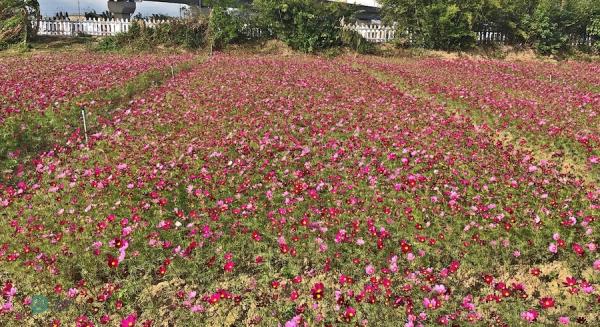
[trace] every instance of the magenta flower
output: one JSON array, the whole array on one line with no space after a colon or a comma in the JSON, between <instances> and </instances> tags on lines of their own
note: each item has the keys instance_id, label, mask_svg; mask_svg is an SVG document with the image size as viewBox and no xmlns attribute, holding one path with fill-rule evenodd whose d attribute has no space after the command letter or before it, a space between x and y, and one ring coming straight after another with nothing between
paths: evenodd
<instances>
[{"instance_id":1,"label":"magenta flower","mask_svg":"<svg viewBox=\"0 0 600 327\"><path fill-rule=\"evenodd\" d=\"M135 325L137 319L137 315L135 314L130 314L122 320L120 326L123 327L131 327Z\"/></svg>"}]
</instances>

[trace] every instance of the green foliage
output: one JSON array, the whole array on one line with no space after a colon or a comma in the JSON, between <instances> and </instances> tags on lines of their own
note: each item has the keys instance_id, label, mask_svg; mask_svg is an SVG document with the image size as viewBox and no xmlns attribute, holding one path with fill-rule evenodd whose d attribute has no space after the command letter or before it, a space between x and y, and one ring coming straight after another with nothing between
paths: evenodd
<instances>
[{"instance_id":1,"label":"green foliage","mask_svg":"<svg viewBox=\"0 0 600 327\"><path fill-rule=\"evenodd\" d=\"M12 44L21 43L26 43L35 35L36 31L30 23L30 17L36 17L39 13L39 4L37 0L0 0L0 50L5 48Z\"/></svg>"},{"instance_id":2,"label":"green foliage","mask_svg":"<svg viewBox=\"0 0 600 327\"><path fill-rule=\"evenodd\" d=\"M172 47L184 47L190 49L197 49L201 47L206 43L206 39L208 28L208 22L204 19L191 19L187 20L174 20L152 27L147 26L141 21L137 21L132 24L128 32L119 34L115 36L103 38L98 45L97 49L101 51L112 51L122 49L148 50L159 46Z\"/></svg>"},{"instance_id":3,"label":"green foliage","mask_svg":"<svg viewBox=\"0 0 600 327\"><path fill-rule=\"evenodd\" d=\"M368 54L373 53L375 49L374 45L363 37L357 32L352 30L344 29L341 33L341 40L344 45L350 47L354 51L361 54Z\"/></svg>"},{"instance_id":4,"label":"green foliage","mask_svg":"<svg viewBox=\"0 0 600 327\"><path fill-rule=\"evenodd\" d=\"M451 50L467 49L475 45L475 35L472 31L490 30L503 33L508 43L519 45L531 45L539 53L545 55L557 55L569 52L574 44L588 33L594 36L594 23L600 18L600 0L422 0L382 0L384 17L387 22L397 22L400 36L406 37L406 31L410 31L413 45L428 48Z\"/></svg>"},{"instance_id":5,"label":"green foliage","mask_svg":"<svg viewBox=\"0 0 600 327\"><path fill-rule=\"evenodd\" d=\"M347 8L343 5L312 0L287 0L283 1L267 0L256 0L253 4L263 28L270 31L278 38L294 49L306 52L312 52L336 46L342 45L340 22L341 18L348 13Z\"/></svg>"},{"instance_id":6,"label":"green foliage","mask_svg":"<svg viewBox=\"0 0 600 327\"><path fill-rule=\"evenodd\" d=\"M474 46L476 41L475 34L472 30L473 22L473 13L460 7L455 4L435 4L425 9L424 29L421 41L424 46L432 48L437 48L447 50L461 50L470 48Z\"/></svg>"},{"instance_id":7,"label":"green foliage","mask_svg":"<svg viewBox=\"0 0 600 327\"><path fill-rule=\"evenodd\" d=\"M241 21L238 17L231 14L224 8L219 6L213 8L210 16L209 25L210 37L214 48L219 49L223 48L228 44L241 38L242 25Z\"/></svg>"},{"instance_id":8,"label":"green foliage","mask_svg":"<svg viewBox=\"0 0 600 327\"><path fill-rule=\"evenodd\" d=\"M533 46L540 54L547 55L556 55L569 49L569 39L561 27L569 17L566 14L561 8L559 1L545 1L544 5L540 5L535 11L531 19L530 26L530 36Z\"/></svg>"},{"instance_id":9,"label":"green foliage","mask_svg":"<svg viewBox=\"0 0 600 327\"><path fill-rule=\"evenodd\" d=\"M399 34L406 36L407 32L411 34L414 45L429 48L452 50L461 50L470 48L475 44L476 36L473 30L475 19L480 11L481 7L480 1L428 1L406 0L382 0L386 21L398 23Z\"/></svg>"},{"instance_id":10,"label":"green foliage","mask_svg":"<svg viewBox=\"0 0 600 327\"><path fill-rule=\"evenodd\" d=\"M592 46L593 50L597 53L600 54L600 16L592 21L589 27L588 31L593 40L595 41Z\"/></svg>"}]
</instances>

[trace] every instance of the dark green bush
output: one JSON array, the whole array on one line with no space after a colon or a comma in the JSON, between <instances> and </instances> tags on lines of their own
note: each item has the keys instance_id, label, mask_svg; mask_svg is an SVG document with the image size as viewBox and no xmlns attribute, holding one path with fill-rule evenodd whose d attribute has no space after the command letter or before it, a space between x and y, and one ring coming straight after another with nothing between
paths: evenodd
<instances>
[{"instance_id":1,"label":"dark green bush","mask_svg":"<svg viewBox=\"0 0 600 327\"><path fill-rule=\"evenodd\" d=\"M294 49L306 52L312 52L336 46L342 45L340 21L342 17L349 13L344 5L313 0L286 0L282 1L270 0L257 0L252 4L258 15L258 19L263 30L271 31L274 35Z\"/></svg>"},{"instance_id":2,"label":"dark green bush","mask_svg":"<svg viewBox=\"0 0 600 327\"><path fill-rule=\"evenodd\" d=\"M600 17L600 0L431 0L379 0L383 5L383 12L386 22L398 22L399 36L406 39L406 30L411 30L411 46L450 50L459 50L471 48L476 42L474 31L489 30L502 33L509 44L531 46L539 53L545 55L558 55L568 53L574 46L589 47L582 41L588 34L596 38L594 24ZM598 49L597 43L591 48Z\"/></svg>"},{"instance_id":3,"label":"dark green bush","mask_svg":"<svg viewBox=\"0 0 600 327\"><path fill-rule=\"evenodd\" d=\"M476 42L476 36L473 30L473 13L454 4L439 3L429 6L425 10L425 17L420 41L424 47L448 50L462 50L472 48Z\"/></svg>"},{"instance_id":4,"label":"dark green bush","mask_svg":"<svg viewBox=\"0 0 600 327\"><path fill-rule=\"evenodd\" d=\"M400 0L381 0L384 7L384 17L387 22L397 22L399 36L408 39L407 31L410 31L411 45L426 48L453 50L461 50L473 47L476 41L476 35L473 31L477 15L480 10L480 5L477 0L455 1L448 0L430 1Z\"/></svg>"},{"instance_id":5,"label":"dark green bush","mask_svg":"<svg viewBox=\"0 0 600 327\"><path fill-rule=\"evenodd\" d=\"M39 5L37 0L0 0L0 50L5 48L12 44L19 43L26 43L36 34L36 30L32 26L29 20L38 16L39 12Z\"/></svg>"},{"instance_id":6,"label":"dark green bush","mask_svg":"<svg viewBox=\"0 0 600 327\"><path fill-rule=\"evenodd\" d=\"M356 52L362 54L369 54L373 53L375 49L374 44L368 41L358 33L356 31L345 29L343 29L341 33L341 40L343 44L351 49Z\"/></svg>"},{"instance_id":7,"label":"dark green bush","mask_svg":"<svg viewBox=\"0 0 600 327\"><path fill-rule=\"evenodd\" d=\"M210 16L209 25L210 37L214 48L219 49L223 48L228 44L242 38L242 34L243 24L241 18L230 13L224 8L219 6L213 8Z\"/></svg>"},{"instance_id":8,"label":"dark green bush","mask_svg":"<svg viewBox=\"0 0 600 327\"><path fill-rule=\"evenodd\" d=\"M592 21L589 27L588 31L594 43L592 44L592 48L595 53L600 54L600 16Z\"/></svg>"}]
</instances>

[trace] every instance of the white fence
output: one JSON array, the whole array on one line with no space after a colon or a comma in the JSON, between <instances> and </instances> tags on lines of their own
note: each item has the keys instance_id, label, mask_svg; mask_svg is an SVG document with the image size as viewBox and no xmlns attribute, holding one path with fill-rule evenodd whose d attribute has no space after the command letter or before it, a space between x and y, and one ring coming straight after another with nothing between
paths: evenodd
<instances>
[{"instance_id":1,"label":"white fence","mask_svg":"<svg viewBox=\"0 0 600 327\"><path fill-rule=\"evenodd\" d=\"M355 31L362 36L368 41L378 43L382 43L390 41L394 39L396 28L391 26L387 26L378 24L353 24L351 25L343 25L343 28L349 29Z\"/></svg>"},{"instance_id":2,"label":"white fence","mask_svg":"<svg viewBox=\"0 0 600 327\"><path fill-rule=\"evenodd\" d=\"M128 31L133 21L129 20L113 19L109 20L101 19L93 19L82 21L56 20L52 18L43 18L35 22L31 22L34 26L38 23L38 35L75 36L81 34L96 36L109 36ZM395 37L396 32L396 28L392 26L387 26L380 24L346 24L342 21L343 28L353 30L361 35L370 42L381 43L392 41ZM490 43L504 43L506 40L506 35L497 31L489 30L475 32L476 36L477 42L481 44ZM592 37L587 34L584 36L573 36L570 41L572 45L577 46L585 45L590 46L595 42ZM259 37L264 35L263 31L245 26L243 33L250 37ZM157 25L167 23L167 20L143 20L142 23L149 27L153 27ZM410 42L413 41L411 37L411 33L407 33Z\"/></svg>"},{"instance_id":3,"label":"white fence","mask_svg":"<svg viewBox=\"0 0 600 327\"><path fill-rule=\"evenodd\" d=\"M108 36L115 35L122 32L127 32L132 24L132 20L113 19L109 20L101 19L93 19L81 21L57 20L46 18L33 23L34 25L38 23L38 35L72 36L82 34L96 36ZM152 27L167 22L162 20L144 20L143 23L147 26Z\"/></svg>"},{"instance_id":4,"label":"white fence","mask_svg":"<svg viewBox=\"0 0 600 327\"><path fill-rule=\"evenodd\" d=\"M379 24L349 24L347 25L342 22L343 28L354 30L364 37L367 41L379 43L392 41L395 36L396 28L391 26L387 26ZM475 31L477 44L490 44L494 43L499 44L504 44L507 40L507 35L501 32L488 29L480 31ZM572 35L569 37L569 41L572 46L591 46L599 40L593 38L589 32L584 35ZM413 39L410 32L407 32L408 40L409 44Z\"/></svg>"},{"instance_id":5,"label":"white fence","mask_svg":"<svg viewBox=\"0 0 600 327\"><path fill-rule=\"evenodd\" d=\"M368 41L378 43L382 43L391 41L395 38L396 28L392 26L387 26L379 24L351 24L349 25L343 25L344 28L356 31ZM480 31L476 33L477 43L502 43L506 40L506 36L502 33L494 31ZM411 33L407 32L409 42L412 41Z\"/></svg>"}]
</instances>

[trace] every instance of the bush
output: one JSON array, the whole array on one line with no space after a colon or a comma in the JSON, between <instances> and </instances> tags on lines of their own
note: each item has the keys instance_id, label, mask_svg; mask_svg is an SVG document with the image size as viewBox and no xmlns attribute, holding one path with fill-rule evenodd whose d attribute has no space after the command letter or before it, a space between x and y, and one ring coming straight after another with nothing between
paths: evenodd
<instances>
[{"instance_id":1,"label":"bush","mask_svg":"<svg viewBox=\"0 0 600 327\"><path fill-rule=\"evenodd\" d=\"M600 54L600 16L592 21L588 30L589 34L592 38L593 44L592 43L592 48L595 53Z\"/></svg>"},{"instance_id":2,"label":"bush","mask_svg":"<svg viewBox=\"0 0 600 327\"><path fill-rule=\"evenodd\" d=\"M3 49L12 44L19 43L27 43L37 32L30 23L30 17L36 17L39 13L39 5L37 0L0 0L0 49Z\"/></svg>"},{"instance_id":3,"label":"bush","mask_svg":"<svg viewBox=\"0 0 600 327\"><path fill-rule=\"evenodd\" d=\"M536 51L543 55L556 55L567 52L570 48L568 29L571 24L572 13L565 9L560 0L547 0L541 2L535 10L529 24L529 31L530 41Z\"/></svg>"},{"instance_id":4,"label":"bush","mask_svg":"<svg viewBox=\"0 0 600 327\"><path fill-rule=\"evenodd\" d=\"M473 47L476 42L476 36L472 31L490 30L503 33L510 44L531 46L539 53L545 55L559 55L571 51L571 45L586 35L586 28L594 34L594 24L600 17L600 0L460 0L430 0L426 1L404 0L382 0L384 18L388 22L397 22L399 27L398 36L406 38L406 30L411 30L411 45L444 50L461 50Z\"/></svg>"},{"instance_id":5,"label":"bush","mask_svg":"<svg viewBox=\"0 0 600 327\"><path fill-rule=\"evenodd\" d=\"M354 51L361 54L369 54L374 52L375 48L373 44L365 39L364 37L357 32L353 30L343 29L341 33L341 38L343 45L344 45L350 48Z\"/></svg>"},{"instance_id":6,"label":"bush","mask_svg":"<svg viewBox=\"0 0 600 327\"><path fill-rule=\"evenodd\" d=\"M381 0L384 7L384 14L386 21L398 23L398 36L408 39L407 31L410 31L411 45L428 48L450 50L461 50L468 49L474 46L476 42L476 35L473 31L476 15L479 7L476 1L420 1L416 2L412 0Z\"/></svg>"},{"instance_id":7,"label":"bush","mask_svg":"<svg viewBox=\"0 0 600 327\"><path fill-rule=\"evenodd\" d=\"M262 29L272 31L275 36L294 49L306 52L312 52L336 46L342 45L340 21L343 16L348 13L343 5L312 0L287 0L283 1L267 0L256 0L253 4L258 13L259 21L263 24Z\"/></svg>"},{"instance_id":8,"label":"bush","mask_svg":"<svg viewBox=\"0 0 600 327\"><path fill-rule=\"evenodd\" d=\"M462 50L472 48L476 43L476 34L472 31L473 21L473 15L470 11L462 10L457 4L447 4L439 3L431 6L427 7L425 12L424 27L421 37L425 37L421 41L423 45L429 48L448 50Z\"/></svg>"},{"instance_id":9,"label":"bush","mask_svg":"<svg viewBox=\"0 0 600 327\"><path fill-rule=\"evenodd\" d=\"M103 38L99 44L97 49L101 51L112 51L127 48L140 49L142 50L154 48L158 46L177 47L184 47L190 49L197 49L205 45L207 36L208 24L206 20L202 19L190 19L188 20L174 20L153 27L149 27L142 21L135 21L131 26L128 32L115 35L117 36Z\"/></svg>"},{"instance_id":10,"label":"bush","mask_svg":"<svg viewBox=\"0 0 600 327\"><path fill-rule=\"evenodd\" d=\"M210 37L214 48L220 49L232 42L240 39L243 25L239 19L220 6L218 6L213 8L210 18L209 25Z\"/></svg>"}]
</instances>

